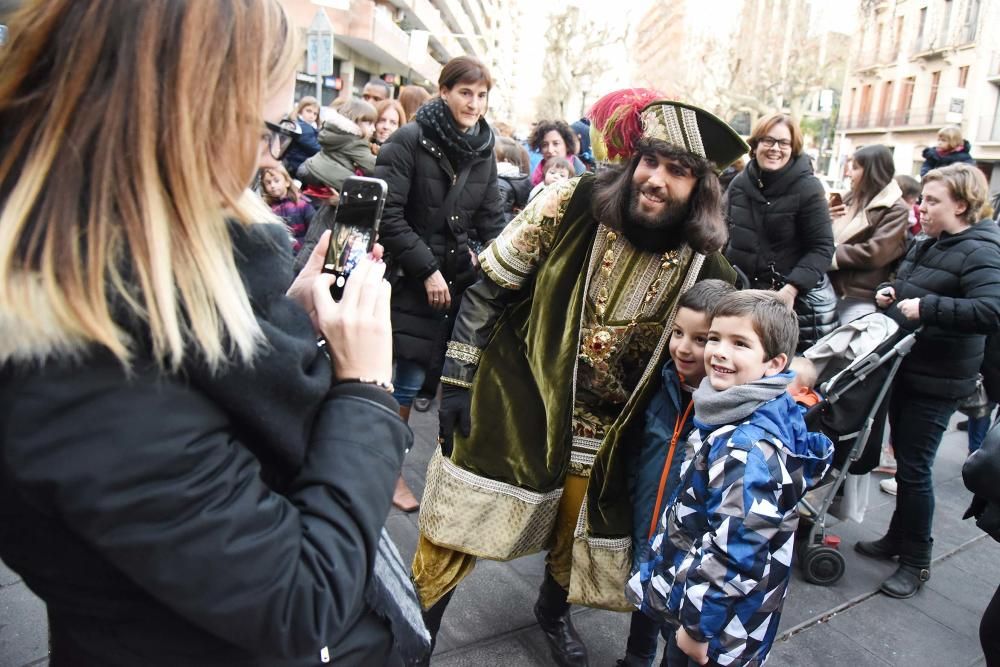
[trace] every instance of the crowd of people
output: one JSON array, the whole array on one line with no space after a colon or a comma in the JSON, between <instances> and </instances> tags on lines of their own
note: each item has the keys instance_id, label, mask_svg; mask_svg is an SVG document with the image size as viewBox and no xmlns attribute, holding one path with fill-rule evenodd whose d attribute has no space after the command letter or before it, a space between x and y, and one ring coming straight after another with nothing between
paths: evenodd
<instances>
[{"instance_id":1,"label":"crowd of people","mask_svg":"<svg viewBox=\"0 0 1000 667\"><path fill-rule=\"evenodd\" d=\"M429 662L450 601L480 558L506 561L544 550L547 562L534 613L557 665L587 665L587 647L572 623L571 604L632 613L619 666L651 666L663 637L663 665L760 665L768 658L788 592L802 497L837 465L833 440L806 426L805 411L824 399L806 351L827 334L879 312L917 340L896 374L883 412L894 458L896 507L885 536L854 545L865 556L896 561L880 590L896 599L914 596L931 575L934 506L932 466L949 419L983 384L987 398L968 427L974 468L1000 465L1000 429L988 432L1000 374L1000 234L987 201L988 187L957 127L943 127L916 180L897 171L889 147L864 146L851 155L844 191L829 191L817 177L797 120L781 111L761 118L746 140L711 112L640 87L607 93L579 121L539 120L523 142L503 123L486 121L493 77L482 61L462 55L444 65L435 91L375 81L327 106L310 96L289 105L299 51L294 28L277 0L150 3L34 0L4 19L12 33L0 56L0 132L8 149L0 166L0 301L5 418L0 456L0 556L47 605L52 665L421 665ZM331 237L329 222L348 178L361 175L383 180L387 194L374 250L358 258L338 301L322 268ZM428 408L440 393L438 442L419 501L399 474L413 439L409 411ZM404 564L383 525L392 505L421 515L414 562ZM996 484L974 483L969 517L1000 540ZM980 626L987 663L1000 662L1000 589ZM213 99L213 124L190 122Z\"/></svg>"}]
</instances>

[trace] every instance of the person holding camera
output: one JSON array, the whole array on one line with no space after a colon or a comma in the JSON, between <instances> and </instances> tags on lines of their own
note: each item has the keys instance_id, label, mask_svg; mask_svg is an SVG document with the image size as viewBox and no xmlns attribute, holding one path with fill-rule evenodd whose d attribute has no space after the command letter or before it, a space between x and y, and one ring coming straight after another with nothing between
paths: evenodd
<instances>
[{"instance_id":1,"label":"person holding camera","mask_svg":"<svg viewBox=\"0 0 1000 667\"><path fill-rule=\"evenodd\" d=\"M0 556L47 605L52 665L399 665L419 659L430 645L405 570L383 529L403 454L413 440L391 396L390 292L378 259L362 261L337 304L328 291L334 276L320 275L328 234L294 282L287 230L247 188L259 167L277 166L291 139L277 123L292 96L297 49L293 26L277 0L233 0L164 2L32 0L8 17L15 36L0 56L0 131L6 151L0 170L0 286L2 430L0 448ZM214 125L197 122L206 99L214 100ZM38 103L59 113L28 113Z\"/></svg>"},{"instance_id":2,"label":"person holding camera","mask_svg":"<svg viewBox=\"0 0 1000 667\"><path fill-rule=\"evenodd\" d=\"M894 178L895 169L891 151L883 145L871 145L860 149L852 155L850 171L851 190L839 204L833 195L830 202L835 248L829 275L838 298L837 311L841 325L876 310L873 294L875 289L889 278L898 260L906 253L909 210L902 196L902 190Z\"/></svg>"}]
</instances>

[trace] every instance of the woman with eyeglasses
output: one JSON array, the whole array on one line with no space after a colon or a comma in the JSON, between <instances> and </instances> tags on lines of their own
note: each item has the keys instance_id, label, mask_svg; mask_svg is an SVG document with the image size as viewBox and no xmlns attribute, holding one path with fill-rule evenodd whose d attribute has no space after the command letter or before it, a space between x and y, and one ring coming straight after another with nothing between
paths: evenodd
<instances>
[{"instance_id":1,"label":"woman with eyeglasses","mask_svg":"<svg viewBox=\"0 0 1000 667\"><path fill-rule=\"evenodd\" d=\"M338 304L330 296L331 277L319 273L328 236L322 239L303 273L293 280L287 230L248 188L258 168L276 166L289 141L279 121L291 98L299 52L293 27L278 0L173 0L169 2L28 0L0 14L13 37L0 53L0 230L0 431L0 557L47 605L51 665L403 665L420 660L430 645L405 568L382 530L410 434L391 395L390 292L380 260L364 260L352 274ZM215 124L198 123L205 100L213 100ZM39 104L58 113L29 113Z\"/></svg>"},{"instance_id":2,"label":"woman with eyeglasses","mask_svg":"<svg viewBox=\"0 0 1000 667\"><path fill-rule=\"evenodd\" d=\"M809 156L803 153L803 139L798 123L788 114L775 113L760 119L748 140L751 149L749 164L732 181L727 191L728 218L730 225L730 239L725 254L732 265L745 275L750 287L776 290L780 298L799 315L800 333L799 350L807 347L837 326L836 304L826 276L834 251L831 221L823 186L815 176Z\"/></svg>"}]
</instances>

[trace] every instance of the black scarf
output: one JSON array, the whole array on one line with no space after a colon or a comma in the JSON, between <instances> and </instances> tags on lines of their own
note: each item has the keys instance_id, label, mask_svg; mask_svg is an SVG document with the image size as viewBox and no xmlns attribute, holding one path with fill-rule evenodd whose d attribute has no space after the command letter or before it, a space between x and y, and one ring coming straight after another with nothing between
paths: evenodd
<instances>
[{"instance_id":1,"label":"black scarf","mask_svg":"<svg viewBox=\"0 0 1000 667\"><path fill-rule=\"evenodd\" d=\"M227 412L244 437L240 438L261 462L263 480L281 494L300 469L305 459L315 418L328 393L333 373L329 360L317 346L311 322L304 310L284 295L293 278L291 248L286 229L280 225L241 225L234 223L230 227L236 263L267 344L250 366L235 362L213 374L202 364L191 362L183 369L190 383L202 391ZM406 568L387 532L382 528L373 572L365 591L365 603L389 624L395 643L406 664L416 663L430 650L430 638L422 622L419 605Z\"/></svg>"},{"instance_id":2,"label":"black scarf","mask_svg":"<svg viewBox=\"0 0 1000 667\"><path fill-rule=\"evenodd\" d=\"M425 133L445 154L456 169L475 160L491 156L493 150L494 140L493 134L485 120L481 118L471 132L462 132L456 124L450 110L441 97L431 100L418 109L414 117Z\"/></svg>"}]
</instances>

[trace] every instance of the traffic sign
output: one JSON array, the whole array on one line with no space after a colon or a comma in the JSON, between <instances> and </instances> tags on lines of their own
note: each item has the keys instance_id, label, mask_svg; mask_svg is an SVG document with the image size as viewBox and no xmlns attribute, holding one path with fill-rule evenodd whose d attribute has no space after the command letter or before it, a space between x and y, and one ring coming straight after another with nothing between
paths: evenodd
<instances>
[{"instance_id":1,"label":"traffic sign","mask_svg":"<svg viewBox=\"0 0 1000 667\"><path fill-rule=\"evenodd\" d=\"M334 36L332 24L324 11L320 8L314 17L310 25L307 37L307 50L306 73L313 75L326 76L334 74Z\"/></svg>"}]
</instances>

